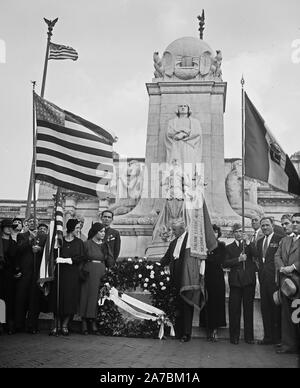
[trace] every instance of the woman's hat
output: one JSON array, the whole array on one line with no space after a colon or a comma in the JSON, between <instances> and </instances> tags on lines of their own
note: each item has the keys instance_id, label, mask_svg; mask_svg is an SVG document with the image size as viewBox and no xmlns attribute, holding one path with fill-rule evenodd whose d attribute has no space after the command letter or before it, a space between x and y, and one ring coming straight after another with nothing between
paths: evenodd
<instances>
[{"instance_id":1,"label":"woman's hat","mask_svg":"<svg viewBox=\"0 0 300 388\"><path fill-rule=\"evenodd\" d=\"M12 219L3 219L1 222L1 228L3 229L5 227L12 227L13 224Z\"/></svg>"}]
</instances>

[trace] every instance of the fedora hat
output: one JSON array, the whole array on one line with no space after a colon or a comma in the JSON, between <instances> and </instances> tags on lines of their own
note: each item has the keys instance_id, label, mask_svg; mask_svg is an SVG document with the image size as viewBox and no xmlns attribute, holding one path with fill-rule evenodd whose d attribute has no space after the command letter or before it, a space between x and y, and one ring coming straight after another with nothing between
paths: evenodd
<instances>
[{"instance_id":1,"label":"fedora hat","mask_svg":"<svg viewBox=\"0 0 300 388\"><path fill-rule=\"evenodd\" d=\"M297 293L299 289L299 279L293 275L284 278L281 283L281 291L285 296L289 298L293 298Z\"/></svg>"},{"instance_id":2,"label":"fedora hat","mask_svg":"<svg viewBox=\"0 0 300 388\"><path fill-rule=\"evenodd\" d=\"M276 306L280 306L282 303L281 294L280 290L278 290L274 292L273 295L273 300Z\"/></svg>"}]
</instances>

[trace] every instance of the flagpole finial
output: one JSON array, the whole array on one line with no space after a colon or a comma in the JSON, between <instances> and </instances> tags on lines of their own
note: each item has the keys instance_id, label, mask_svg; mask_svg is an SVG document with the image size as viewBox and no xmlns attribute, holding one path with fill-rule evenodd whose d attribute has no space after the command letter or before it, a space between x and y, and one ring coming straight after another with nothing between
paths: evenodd
<instances>
[{"instance_id":1,"label":"flagpole finial","mask_svg":"<svg viewBox=\"0 0 300 388\"><path fill-rule=\"evenodd\" d=\"M44 20L48 26L48 33L49 39L52 35L52 32L54 27L58 20L58 18L57 18L53 20L52 21L45 18L44 19Z\"/></svg>"},{"instance_id":2,"label":"flagpole finial","mask_svg":"<svg viewBox=\"0 0 300 388\"><path fill-rule=\"evenodd\" d=\"M197 17L199 21L199 25L200 39L203 40L203 33L205 26L204 28L205 24L205 13L203 8L202 11L202 15Z\"/></svg>"},{"instance_id":3,"label":"flagpole finial","mask_svg":"<svg viewBox=\"0 0 300 388\"><path fill-rule=\"evenodd\" d=\"M33 91L35 91L36 83L37 82L32 80L31 83L32 83Z\"/></svg>"},{"instance_id":4,"label":"flagpole finial","mask_svg":"<svg viewBox=\"0 0 300 388\"><path fill-rule=\"evenodd\" d=\"M245 82L244 77L242 74L241 83L242 87L244 87Z\"/></svg>"}]
</instances>

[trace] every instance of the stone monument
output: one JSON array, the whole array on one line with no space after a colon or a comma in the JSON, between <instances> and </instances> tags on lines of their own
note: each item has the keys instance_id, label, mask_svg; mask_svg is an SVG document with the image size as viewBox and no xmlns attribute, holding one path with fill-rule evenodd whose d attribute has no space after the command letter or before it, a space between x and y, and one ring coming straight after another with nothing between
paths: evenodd
<instances>
[{"instance_id":1,"label":"stone monument","mask_svg":"<svg viewBox=\"0 0 300 388\"><path fill-rule=\"evenodd\" d=\"M239 215L234 212L227 199L225 186L224 143L224 117L226 102L226 93L227 83L223 82L221 66L222 62L222 54L220 50L214 51L204 40L194 37L183 37L172 42L166 49L161 58L158 52L154 52L154 80L146 85L149 96L149 109L146 147L145 170L142 195L136 207L124 216L116 217L114 224L117 228L122 230L125 226L146 231L147 238L143 243L149 257L160 256L164 253L167 244L162 241L160 245L152 239L152 244L150 237L158 217L164 206L164 200L161 192L163 184L163 170L161 166L173 159L185 159L184 162L189 162L197 154L197 160L202 166L204 195L211 219L220 225L230 225L240 219ZM180 109L188 109L192 112L185 124L181 122L182 128L176 128L179 121L178 113ZM194 172L188 176L191 181L194 177Z\"/></svg>"}]
</instances>

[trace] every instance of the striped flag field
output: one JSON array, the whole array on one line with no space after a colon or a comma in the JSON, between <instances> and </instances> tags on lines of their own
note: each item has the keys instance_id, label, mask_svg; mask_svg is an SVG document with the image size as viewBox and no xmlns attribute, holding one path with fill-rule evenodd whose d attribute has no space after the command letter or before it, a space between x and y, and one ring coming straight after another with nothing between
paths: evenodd
<instances>
[{"instance_id":1,"label":"striped flag field","mask_svg":"<svg viewBox=\"0 0 300 388\"><path fill-rule=\"evenodd\" d=\"M108 190L108 186L113 174L113 149L112 145L115 140L114 135L80 117L59 108L35 94L35 100L37 127L36 154L36 180L42 182L48 182L54 186L64 188L73 191L101 198L105 198L109 195Z\"/></svg>"},{"instance_id":2,"label":"striped flag field","mask_svg":"<svg viewBox=\"0 0 300 388\"><path fill-rule=\"evenodd\" d=\"M50 43L48 60L49 59L58 60L70 59L74 61L78 60L78 54L76 50L71 47L57 44L53 43Z\"/></svg>"}]
</instances>

